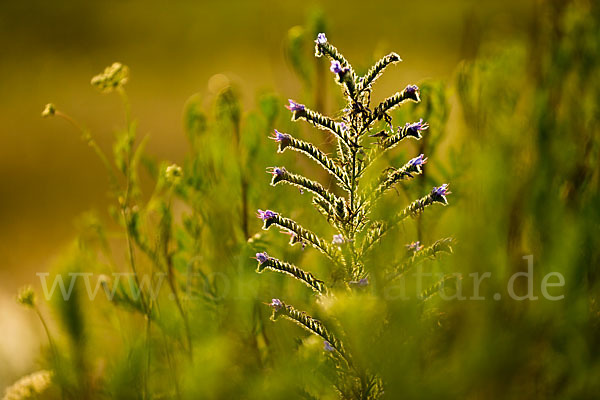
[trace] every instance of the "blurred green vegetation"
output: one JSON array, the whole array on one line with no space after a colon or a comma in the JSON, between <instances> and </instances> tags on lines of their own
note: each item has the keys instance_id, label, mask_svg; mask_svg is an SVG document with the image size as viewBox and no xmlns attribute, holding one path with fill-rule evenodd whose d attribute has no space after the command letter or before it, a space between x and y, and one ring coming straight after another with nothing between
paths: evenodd
<instances>
[{"instance_id":1,"label":"blurred green vegetation","mask_svg":"<svg viewBox=\"0 0 600 400\"><path fill-rule=\"evenodd\" d=\"M53 28L48 53L68 55L79 62L59 76L65 91L41 82L34 110L25 105L17 115L2 114L4 128L37 136L24 139L7 136L7 143L34 149L49 146L44 159L65 157L69 162L23 167L15 151L3 145L13 176L7 180L3 215L32 213L37 218L20 228L31 235L26 252L47 254L54 232L70 233L68 228L42 228L70 210L99 208L76 219L77 238L53 261L49 282L59 273L89 271L92 288L103 273L108 287L115 283L113 272L139 271L164 282L157 300L133 298L131 284L123 277L112 302L107 300L101 284L96 300L89 302L82 279L76 282L70 302L56 296L47 304L33 271L22 278L36 286L37 300L34 308L48 325L50 341L42 338L41 356L17 373L53 370L48 398L338 398L332 384L336 372L321 342L290 322L270 322L270 310L264 303L279 295L342 332L357 361L384 380L386 398L545 398L593 399L600 389L599 233L600 9L594 1L557 1L510 7L522 19L506 28L491 30L485 24L503 6L493 3L476 12L471 3L386 6L376 2L340 9L328 4L293 19L294 7L239 2L236 13L215 6L180 4L172 14L160 49L176 47L150 67L148 54L121 60L132 68L132 79L126 86L134 118L123 116L124 107L117 93L79 95L100 64L85 50L120 42L110 61L137 48L136 40L122 38L125 32L143 41L147 17L158 14L158 3L145 8L136 3L40 5L39 26L30 21L25 29L7 16L23 14L22 4L6 5L1 28L15 32L15 43L1 39L16 55L18 46L36 44L53 16L70 22ZM427 192L433 183L451 182L450 206L432 209L387 236L367 266L373 279L366 289L315 304L311 291L279 273L255 274L254 252L267 249L328 279L328 265L315 250L287 246L289 237L272 230L264 233L254 215L257 208L289 211L294 219L330 238L330 227L309 206L310 198L289 187L268 187L267 166L289 165L324 183L329 177L295 152L278 153L267 137L276 128L333 150L333 144L319 131L301 123L292 124L282 106L290 96L326 113L344 104L323 60L313 58L313 39L321 29L356 65L359 73L388 50L397 50L405 62L377 83L374 98L380 99L418 79L423 101L394 111L394 121L426 120L430 126L422 141L401 145L383 161L388 165L400 165L421 152L430 158L425 174L389 197L378 212L381 217ZM453 236L454 254L424 264L424 272L462 274L462 294L474 295L471 273L491 272L478 292L486 301L446 301L436 295L425 303L400 298L376 271L397 259L405 244L417 240L429 243L441 236ZM67 135L72 128L53 120L28 125L44 102L56 99L59 109L87 123L107 157L115 160L112 182L90 151ZM505 285L513 273L527 270L528 255L533 255L533 286L537 301L509 299ZM549 272L561 272L566 286L549 290L565 299L549 302L540 293L542 277ZM269 76L253 51L262 47L287 58L289 69L276 62ZM16 82L2 82L19 99L27 99L27 86L19 88L19 80L34 79L35 67L26 66ZM355 20L361 6L378 15L363 23L368 34L351 33L345 22ZM464 37L454 40L439 35L440 25L456 18ZM52 180L42 192L35 190L47 169L64 174L62 184ZM270 16L274 9L286 18L261 17L254 24L241 17L253 11ZM217 67L190 81L199 64L215 62ZM219 18L204 17L205 28L194 25L194 12L215 13ZM197 29L206 29L204 47L193 51ZM210 75L209 89L187 98L196 86L203 87ZM64 61L54 60L45 76L47 80ZM146 105L144 99L164 95L163 103ZM169 124L183 120L180 139ZM387 40L372 56L370 50L381 36ZM145 139L147 131L172 133ZM80 30L95 35L71 39ZM452 53L442 47L451 41L456 46ZM75 58L82 51L95 62ZM13 66L3 61L0 68L9 72ZM95 134L116 127L114 135ZM419 283L407 281L408 294ZM16 268L10 264L3 275L13 274ZM520 279L517 293L528 290ZM12 380L16 371L0 371ZM186 36L178 27L188 21ZM391 17L402 29L390 28ZM275 86L280 95L262 87ZM41 206L40 199L57 199ZM29 296L20 301L31 308ZM296 73L297 83L286 83ZM53 129L48 138L38 134Z\"/></svg>"}]
</instances>

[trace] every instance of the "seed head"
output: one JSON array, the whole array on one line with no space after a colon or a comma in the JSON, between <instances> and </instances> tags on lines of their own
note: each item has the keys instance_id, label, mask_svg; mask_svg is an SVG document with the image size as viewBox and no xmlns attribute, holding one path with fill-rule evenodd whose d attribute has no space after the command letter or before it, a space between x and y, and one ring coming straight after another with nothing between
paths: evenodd
<instances>
[{"instance_id":1,"label":"seed head","mask_svg":"<svg viewBox=\"0 0 600 400\"><path fill-rule=\"evenodd\" d=\"M16 298L17 302L27 307L31 308L35 307L36 301L35 293L32 287L31 286L27 286L20 289Z\"/></svg>"},{"instance_id":2,"label":"seed head","mask_svg":"<svg viewBox=\"0 0 600 400\"><path fill-rule=\"evenodd\" d=\"M168 182L172 184L176 183L181 179L183 175L182 168L176 164L172 164L165 169L165 177L167 181Z\"/></svg>"},{"instance_id":3,"label":"seed head","mask_svg":"<svg viewBox=\"0 0 600 400\"><path fill-rule=\"evenodd\" d=\"M44 108L41 114L41 116L45 118L46 117L54 116L56 112L56 108L54 104L52 103L48 103Z\"/></svg>"},{"instance_id":4,"label":"seed head","mask_svg":"<svg viewBox=\"0 0 600 400\"><path fill-rule=\"evenodd\" d=\"M104 72L93 77L91 81L92 86L104 93L108 93L115 89L122 87L128 81L129 75L129 71L128 67L120 63L116 62L110 66L105 68Z\"/></svg>"}]
</instances>

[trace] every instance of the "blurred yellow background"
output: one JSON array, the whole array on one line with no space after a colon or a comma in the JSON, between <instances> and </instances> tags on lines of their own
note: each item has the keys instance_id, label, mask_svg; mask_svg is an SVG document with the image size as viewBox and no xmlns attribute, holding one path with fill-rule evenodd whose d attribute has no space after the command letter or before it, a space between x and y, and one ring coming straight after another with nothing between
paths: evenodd
<instances>
[{"instance_id":1,"label":"blurred yellow background","mask_svg":"<svg viewBox=\"0 0 600 400\"><path fill-rule=\"evenodd\" d=\"M74 131L61 120L43 120L39 115L46 102L52 102L90 128L102 147L109 148L115 128L122 126L121 105L113 96L101 95L89 85L90 78L115 60L128 65L132 71L128 91L141 134L150 134L148 152L164 159L180 161L187 147L182 126L182 110L187 99L194 93L209 95L208 81L214 74L223 73L240 86L247 106L252 107L257 89L268 88L294 97L301 86L284 56L284 40L290 27L304 23L312 11L320 10L327 16L327 36L357 65L366 65L374 55L365 58L364 49L376 49L377 54L394 50L405 60L383 79L376 89L383 93L426 78L451 78L458 62L464 57L473 57L480 39L526 36L532 5L525 1L368 1L364 2L214 1L37 1L5 2L0 6L0 126L1 134L0 157L0 255L3 263L0 272L0 324L4 338L0 346L0 389L29 368L38 350L38 323L14 304L14 295L18 286L36 281L35 272L47 271L53 260L75 234L74 219L84 211L94 208L105 213L107 184L103 167ZM374 16L364 21L364 15Z\"/></svg>"}]
</instances>

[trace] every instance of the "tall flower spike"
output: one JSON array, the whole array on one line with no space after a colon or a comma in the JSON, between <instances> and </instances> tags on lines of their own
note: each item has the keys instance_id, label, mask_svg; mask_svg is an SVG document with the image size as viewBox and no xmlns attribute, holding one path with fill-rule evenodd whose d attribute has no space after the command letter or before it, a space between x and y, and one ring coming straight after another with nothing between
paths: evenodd
<instances>
[{"instance_id":1,"label":"tall flower spike","mask_svg":"<svg viewBox=\"0 0 600 400\"><path fill-rule=\"evenodd\" d=\"M303 153L314 160L335 178L345 192L342 196L325 184L288 171L282 167L272 167L267 170L272 176L271 185L282 183L291 184L315 195L311 202L325 218L335 235L321 237L292 220L269 210L259 210L258 217L264 221L263 230L276 226L291 235L290 244L300 243L310 245L323 253L331 262L332 285L358 291L370 290L372 285L368 280L376 276L378 283L384 284L387 277L433 255L443 245L437 244L424 248L419 242L409 243L407 252L397 246L396 251L401 258L394 264L376 265L366 262L372 249L388 231L407 219L418 215L426 208L435 203L446 204L447 184L437 187L401 210L391 211L389 221L373 221L373 208L380 196L397 184L402 184L422 173L428 160L424 154L419 154L398 168L390 167L377 177L366 182L362 180L375 176L363 173L376 159L408 137L418 139L429 126L421 119L416 122L393 123L391 111L405 102L420 102L419 87L410 84L373 108L371 104L372 85L388 66L402 61L397 53L390 53L375 63L362 77L358 77L347 59L320 32L315 41L315 53L316 57L327 56L330 61L330 69L348 102L340 113L330 117L289 99L287 107L292 113L292 121L301 119L333 135L332 154L325 153L310 143L278 131L270 138L278 142L278 153L288 149ZM383 393L383 382L377 376L373 376L356 367L339 340L318 320L278 299L273 299L269 305L273 310L272 320L282 317L289 319L321 338L325 352L332 352L331 356L341 368L338 378L348 397L355 393L377 400ZM258 273L269 270L289 275L299 280L322 296L329 293L324 283L296 265L270 257L265 253L257 253ZM376 146L364 145L368 137L377 138ZM386 122L385 129L373 127L377 121ZM336 315L328 315L334 321Z\"/></svg>"}]
</instances>

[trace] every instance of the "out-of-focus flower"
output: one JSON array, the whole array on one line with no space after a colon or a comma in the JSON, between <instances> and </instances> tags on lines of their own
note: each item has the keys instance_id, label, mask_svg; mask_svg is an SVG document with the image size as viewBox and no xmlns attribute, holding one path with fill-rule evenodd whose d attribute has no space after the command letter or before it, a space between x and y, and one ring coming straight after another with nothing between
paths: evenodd
<instances>
[{"instance_id":1,"label":"out-of-focus flower","mask_svg":"<svg viewBox=\"0 0 600 400\"><path fill-rule=\"evenodd\" d=\"M176 183L181 179L183 175L182 168L176 164L172 164L165 169L165 177L167 181L168 182L172 184Z\"/></svg>"},{"instance_id":2,"label":"out-of-focus flower","mask_svg":"<svg viewBox=\"0 0 600 400\"><path fill-rule=\"evenodd\" d=\"M105 93L111 92L113 90L122 87L128 81L129 75L129 71L128 67L120 63L116 62L104 69L103 73L94 76L91 81L92 86Z\"/></svg>"},{"instance_id":3,"label":"out-of-focus flower","mask_svg":"<svg viewBox=\"0 0 600 400\"><path fill-rule=\"evenodd\" d=\"M345 242L344 238L342 234L335 234L337 235L333 235L333 238L332 243L335 244L342 244Z\"/></svg>"},{"instance_id":4,"label":"out-of-focus flower","mask_svg":"<svg viewBox=\"0 0 600 400\"><path fill-rule=\"evenodd\" d=\"M361 287L366 287L369 283L368 278L363 278L357 281L351 281L348 283L352 286Z\"/></svg>"},{"instance_id":5,"label":"out-of-focus flower","mask_svg":"<svg viewBox=\"0 0 600 400\"><path fill-rule=\"evenodd\" d=\"M44 108L41 114L42 117L47 117L54 116L56 112L56 108L54 104L50 103L48 103Z\"/></svg>"},{"instance_id":6,"label":"out-of-focus flower","mask_svg":"<svg viewBox=\"0 0 600 400\"><path fill-rule=\"evenodd\" d=\"M11 386L5 389L3 400L21 400L39 398L42 393L47 390L51 383L52 377L52 372L47 370L41 370L21 378Z\"/></svg>"},{"instance_id":7,"label":"out-of-focus flower","mask_svg":"<svg viewBox=\"0 0 600 400\"><path fill-rule=\"evenodd\" d=\"M421 242L419 241L415 241L417 242L411 242L411 243L406 245L406 246L408 250L419 251L423 249L425 247L419 243Z\"/></svg>"},{"instance_id":8,"label":"out-of-focus flower","mask_svg":"<svg viewBox=\"0 0 600 400\"><path fill-rule=\"evenodd\" d=\"M27 307L31 308L35 307L36 301L35 293L32 287L30 286L25 286L19 290L18 294L16 298L17 302Z\"/></svg>"},{"instance_id":9,"label":"out-of-focus flower","mask_svg":"<svg viewBox=\"0 0 600 400\"><path fill-rule=\"evenodd\" d=\"M334 350L334 349L328 341L324 341L324 350L329 352L333 352Z\"/></svg>"}]
</instances>

